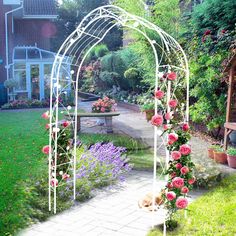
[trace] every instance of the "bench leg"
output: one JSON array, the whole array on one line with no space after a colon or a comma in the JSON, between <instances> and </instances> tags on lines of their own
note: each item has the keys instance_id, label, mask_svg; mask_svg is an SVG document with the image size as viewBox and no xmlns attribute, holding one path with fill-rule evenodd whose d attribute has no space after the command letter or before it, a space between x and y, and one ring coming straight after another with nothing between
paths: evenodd
<instances>
[{"instance_id":1,"label":"bench leg","mask_svg":"<svg viewBox=\"0 0 236 236\"><path fill-rule=\"evenodd\" d=\"M112 117L105 117L105 121L107 132L108 133L113 133L112 122Z\"/></svg>"},{"instance_id":2,"label":"bench leg","mask_svg":"<svg viewBox=\"0 0 236 236\"><path fill-rule=\"evenodd\" d=\"M228 144L228 138L229 134L233 131L226 128L225 129L224 142L224 150L227 150Z\"/></svg>"}]
</instances>

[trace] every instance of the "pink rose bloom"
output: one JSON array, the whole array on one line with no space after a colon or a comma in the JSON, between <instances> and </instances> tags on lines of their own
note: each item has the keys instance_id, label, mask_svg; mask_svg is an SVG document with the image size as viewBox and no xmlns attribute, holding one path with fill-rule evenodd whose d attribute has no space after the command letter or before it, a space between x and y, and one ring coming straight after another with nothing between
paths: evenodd
<instances>
[{"instance_id":1,"label":"pink rose bloom","mask_svg":"<svg viewBox=\"0 0 236 236\"><path fill-rule=\"evenodd\" d=\"M181 169L182 168L182 164L180 163L178 163L174 166L178 169Z\"/></svg>"},{"instance_id":2,"label":"pink rose bloom","mask_svg":"<svg viewBox=\"0 0 236 236\"><path fill-rule=\"evenodd\" d=\"M173 116L173 113L171 112L167 112L165 115L165 119L167 120L171 120Z\"/></svg>"},{"instance_id":3,"label":"pink rose bloom","mask_svg":"<svg viewBox=\"0 0 236 236\"><path fill-rule=\"evenodd\" d=\"M56 187L54 186L58 186L58 180L56 178L52 178L54 179L51 179L51 186Z\"/></svg>"},{"instance_id":4,"label":"pink rose bloom","mask_svg":"<svg viewBox=\"0 0 236 236\"><path fill-rule=\"evenodd\" d=\"M172 179L176 177L176 172L171 173L170 175Z\"/></svg>"},{"instance_id":5,"label":"pink rose bloom","mask_svg":"<svg viewBox=\"0 0 236 236\"><path fill-rule=\"evenodd\" d=\"M169 127L166 123L164 126L163 124L163 128L165 131L169 129Z\"/></svg>"},{"instance_id":6,"label":"pink rose bloom","mask_svg":"<svg viewBox=\"0 0 236 236\"><path fill-rule=\"evenodd\" d=\"M45 127L46 129L50 129L50 124L46 124Z\"/></svg>"},{"instance_id":7,"label":"pink rose bloom","mask_svg":"<svg viewBox=\"0 0 236 236\"><path fill-rule=\"evenodd\" d=\"M190 179L189 178L188 183L192 185L193 184L195 183L196 179L195 177L194 177Z\"/></svg>"},{"instance_id":8,"label":"pink rose bloom","mask_svg":"<svg viewBox=\"0 0 236 236\"><path fill-rule=\"evenodd\" d=\"M170 201L174 200L176 197L176 196L175 192L171 191L166 193L166 198Z\"/></svg>"},{"instance_id":9,"label":"pink rose bloom","mask_svg":"<svg viewBox=\"0 0 236 236\"><path fill-rule=\"evenodd\" d=\"M172 181L173 186L176 188L182 188L184 185L184 179L180 177L175 177Z\"/></svg>"},{"instance_id":10,"label":"pink rose bloom","mask_svg":"<svg viewBox=\"0 0 236 236\"><path fill-rule=\"evenodd\" d=\"M158 115L154 115L151 120L151 124L155 126L161 126L163 123L163 117L164 116L160 115L156 114Z\"/></svg>"},{"instance_id":11,"label":"pink rose bloom","mask_svg":"<svg viewBox=\"0 0 236 236\"><path fill-rule=\"evenodd\" d=\"M159 90L158 89L155 93L155 98L160 99L162 99L164 97L165 93L163 91Z\"/></svg>"},{"instance_id":12,"label":"pink rose bloom","mask_svg":"<svg viewBox=\"0 0 236 236\"><path fill-rule=\"evenodd\" d=\"M171 72L167 74L167 79L172 81L176 80L177 76L175 72Z\"/></svg>"},{"instance_id":13,"label":"pink rose bloom","mask_svg":"<svg viewBox=\"0 0 236 236\"><path fill-rule=\"evenodd\" d=\"M179 150L182 155L189 155L191 152L191 148L188 144L185 144L181 145Z\"/></svg>"},{"instance_id":14,"label":"pink rose bloom","mask_svg":"<svg viewBox=\"0 0 236 236\"><path fill-rule=\"evenodd\" d=\"M182 128L182 130L186 132L187 131L189 130L189 125L186 123L185 123Z\"/></svg>"},{"instance_id":15,"label":"pink rose bloom","mask_svg":"<svg viewBox=\"0 0 236 236\"><path fill-rule=\"evenodd\" d=\"M41 117L44 119L49 119L50 118L49 113L49 111L46 112L41 115Z\"/></svg>"},{"instance_id":16,"label":"pink rose bloom","mask_svg":"<svg viewBox=\"0 0 236 236\"><path fill-rule=\"evenodd\" d=\"M178 135L175 133L170 133L168 136L168 142L169 140L172 144L178 140Z\"/></svg>"},{"instance_id":17,"label":"pink rose bloom","mask_svg":"<svg viewBox=\"0 0 236 236\"><path fill-rule=\"evenodd\" d=\"M105 112L105 108L103 106L101 109L101 112L105 113L103 112Z\"/></svg>"},{"instance_id":18,"label":"pink rose bloom","mask_svg":"<svg viewBox=\"0 0 236 236\"><path fill-rule=\"evenodd\" d=\"M177 100L173 99L168 102L169 107L174 108L178 105L178 104Z\"/></svg>"},{"instance_id":19,"label":"pink rose bloom","mask_svg":"<svg viewBox=\"0 0 236 236\"><path fill-rule=\"evenodd\" d=\"M49 145L47 145L43 147L42 150L43 153L48 155L50 151L50 149Z\"/></svg>"},{"instance_id":20,"label":"pink rose bloom","mask_svg":"<svg viewBox=\"0 0 236 236\"><path fill-rule=\"evenodd\" d=\"M64 121L62 124L63 127L65 128L69 126L70 124L70 122L68 121Z\"/></svg>"},{"instance_id":21,"label":"pink rose bloom","mask_svg":"<svg viewBox=\"0 0 236 236\"><path fill-rule=\"evenodd\" d=\"M177 208L182 209L186 208L188 205L188 200L186 198L180 197L176 200L176 204L175 202Z\"/></svg>"},{"instance_id":22,"label":"pink rose bloom","mask_svg":"<svg viewBox=\"0 0 236 236\"><path fill-rule=\"evenodd\" d=\"M183 188L182 186L181 193L186 194L190 191L189 190L188 187L184 186Z\"/></svg>"},{"instance_id":23,"label":"pink rose bloom","mask_svg":"<svg viewBox=\"0 0 236 236\"><path fill-rule=\"evenodd\" d=\"M165 186L169 189L172 189L173 188L173 184L171 183L169 183Z\"/></svg>"},{"instance_id":24,"label":"pink rose bloom","mask_svg":"<svg viewBox=\"0 0 236 236\"><path fill-rule=\"evenodd\" d=\"M181 153L178 151L173 151L171 154L172 159L175 160L179 160L181 157ZM182 166L179 162L178 164L180 164Z\"/></svg>"},{"instance_id":25,"label":"pink rose bloom","mask_svg":"<svg viewBox=\"0 0 236 236\"><path fill-rule=\"evenodd\" d=\"M189 168L187 166L183 166L185 167L182 167L180 171L182 172L180 173L184 175L187 174L189 172Z\"/></svg>"},{"instance_id":26,"label":"pink rose bloom","mask_svg":"<svg viewBox=\"0 0 236 236\"><path fill-rule=\"evenodd\" d=\"M62 175L62 179L64 180L68 180L66 179L70 178L70 175L65 173Z\"/></svg>"}]
</instances>

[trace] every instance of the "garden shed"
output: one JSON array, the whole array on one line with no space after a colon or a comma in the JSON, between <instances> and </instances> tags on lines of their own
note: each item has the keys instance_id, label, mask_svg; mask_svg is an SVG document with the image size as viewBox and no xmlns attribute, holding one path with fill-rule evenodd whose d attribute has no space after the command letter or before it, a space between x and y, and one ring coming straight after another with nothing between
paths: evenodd
<instances>
[{"instance_id":1,"label":"garden shed","mask_svg":"<svg viewBox=\"0 0 236 236\"><path fill-rule=\"evenodd\" d=\"M224 73L228 73L229 74L228 87L228 94L227 105L226 118L226 122L224 126L225 128L224 144L224 148L227 149L228 143L228 137L232 131L236 131L236 54L234 54L234 55L229 61L225 69L224 68Z\"/></svg>"}]
</instances>

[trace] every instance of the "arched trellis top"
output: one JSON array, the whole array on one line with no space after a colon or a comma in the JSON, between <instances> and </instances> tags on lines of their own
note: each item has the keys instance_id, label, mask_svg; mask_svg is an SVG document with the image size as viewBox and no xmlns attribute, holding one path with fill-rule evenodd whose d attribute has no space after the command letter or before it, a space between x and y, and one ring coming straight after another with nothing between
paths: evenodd
<instances>
[{"instance_id":1,"label":"arched trellis top","mask_svg":"<svg viewBox=\"0 0 236 236\"><path fill-rule=\"evenodd\" d=\"M77 128L76 130L77 122L78 94L78 83L81 70L86 58L90 51L104 39L109 31L115 27L126 27L137 31L146 38L153 50L155 61L154 69L155 75L155 89L161 86L167 93L168 99L170 99L170 83L160 83L160 78L162 78L164 73L173 70L180 74L172 91L174 97L174 91L178 89L178 85L182 83L185 87L185 101L184 110L182 114L184 120L188 122L189 78L189 74L187 58L183 50L176 40L157 26L143 18L133 15L118 7L111 5L106 5L98 8L94 10L85 17L76 29L65 41L60 48L57 54L53 65L51 78L50 117L50 131L49 146L53 149L49 154L49 210L51 210L52 194L53 191L54 213L56 211L57 187L60 187L60 182L58 186L51 184L53 178L58 175L58 172L61 166L67 165L69 169L73 169L74 199L76 195L76 160ZM74 132L73 153L72 157L68 157L68 162L58 164L58 141L59 135L57 131L59 126L59 106L70 116L71 110L59 99L66 89L68 83L64 83L67 78L62 78L59 74L64 63L69 63L75 68L71 73L74 77L73 85L75 92L75 109L73 115L75 119L72 123ZM156 179L156 167L158 147L157 148L158 130L155 126L154 143L154 183ZM167 151L166 162L168 164L169 155ZM155 40L151 38L150 33L155 35ZM156 106L155 111L157 115L157 100L155 100ZM65 57L70 60L65 62Z\"/></svg>"}]
</instances>

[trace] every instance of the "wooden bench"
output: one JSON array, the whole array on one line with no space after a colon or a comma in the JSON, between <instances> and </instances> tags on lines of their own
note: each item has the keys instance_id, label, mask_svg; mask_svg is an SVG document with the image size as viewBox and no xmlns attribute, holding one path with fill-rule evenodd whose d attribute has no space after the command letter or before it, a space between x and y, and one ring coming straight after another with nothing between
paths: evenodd
<instances>
[{"instance_id":1,"label":"wooden bench","mask_svg":"<svg viewBox=\"0 0 236 236\"><path fill-rule=\"evenodd\" d=\"M236 131L236 123L232 122L227 122L224 124L225 130L224 145L224 149L226 150L228 146L228 137L232 131Z\"/></svg>"},{"instance_id":2,"label":"wooden bench","mask_svg":"<svg viewBox=\"0 0 236 236\"><path fill-rule=\"evenodd\" d=\"M112 122L112 117L115 116L119 116L120 114L121 113L113 112L106 112L104 113L77 113L77 131L79 132L81 129L81 118L89 117L93 117L102 118L104 117L106 129L107 129L107 133L113 133ZM67 119L69 118L67 117L72 117L74 123L75 119L75 115L73 114L69 114L71 115L66 115Z\"/></svg>"}]
</instances>

